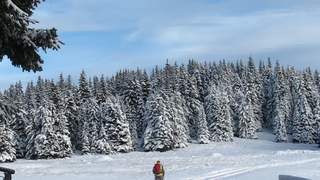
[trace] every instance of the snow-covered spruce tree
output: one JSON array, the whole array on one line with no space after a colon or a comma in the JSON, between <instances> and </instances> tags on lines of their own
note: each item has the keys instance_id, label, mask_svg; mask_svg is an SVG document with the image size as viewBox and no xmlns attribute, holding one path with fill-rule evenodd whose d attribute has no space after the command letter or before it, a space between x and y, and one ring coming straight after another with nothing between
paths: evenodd
<instances>
[{"instance_id":1,"label":"snow-covered spruce tree","mask_svg":"<svg viewBox=\"0 0 320 180\"><path fill-rule=\"evenodd\" d=\"M205 93L206 90L205 89L204 83L203 83L201 75L201 67L199 63L194 60L190 60L187 67L188 67L188 71L189 75L193 78L193 82L194 82L198 92L198 99L202 102L204 101Z\"/></svg>"},{"instance_id":2,"label":"snow-covered spruce tree","mask_svg":"<svg viewBox=\"0 0 320 180\"><path fill-rule=\"evenodd\" d=\"M188 110L187 109L186 105L185 100L178 91L179 87L179 77L178 79L179 73L178 66L175 62L175 65L171 65L167 62L162 75L164 83L161 88L162 92L166 94L168 98L167 102L168 112L169 112L168 117L172 123L172 129L176 129L172 133L175 148L182 148L187 146L187 143L189 139L190 141L189 133L189 129L186 116Z\"/></svg>"},{"instance_id":3,"label":"snow-covered spruce tree","mask_svg":"<svg viewBox=\"0 0 320 180\"><path fill-rule=\"evenodd\" d=\"M125 88L121 95L121 97L124 107L124 111L128 120L130 128L130 132L133 143L135 149L139 147L140 145L139 139L141 139L143 134L143 114L144 104L142 88L138 80L133 76L128 76L123 83L125 83Z\"/></svg>"},{"instance_id":4,"label":"snow-covered spruce tree","mask_svg":"<svg viewBox=\"0 0 320 180\"><path fill-rule=\"evenodd\" d=\"M36 105L38 108L41 104L42 96L42 94L44 90L45 83L44 79L41 78L41 76L39 76L36 83L35 87L34 91L35 89L35 93Z\"/></svg>"},{"instance_id":5,"label":"snow-covered spruce tree","mask_svg":"<svg viewBox=\"0 0 320 180\"><path fill-rule=\"evenodd\" d=\"M317 129L314 128L316 123L312 113L312 110L309 104L305 95L305 88L304 82L301 76L297 76L299 77L295 77L294 94L294 104L295 104L294 108L292 134L293 138L293 142L302 143L307 143L311 144L316 143L317 139L318 139L317 134Z\"/></svg>"},{"instance_id":6,"label":"snow-covered spruce tree","mask_svg":"<svg viewBox=\"0 0 320 180\"><path fill-rule=\"evenodd\" d=\"M315 124L314 128L316 132L316 142L319 143L320 143L320 104L317 104L315 109L313 111L313 117Z\"/></svg>"},{"instance_id":7,"label":"snow-covered spruce tree","mask_svg":"<svg viewBox=\"0 0 320 180\"><path fill-rule=\"evenodd\" d=\"M238 120L237 109L240 103L239 97L237 96L237 92L239 91L243 91L243 85L241 80L235 70L235 67L231 67L235 65L231 65L233 64L228 65L223 61L218 64L220 65L215 65L211 71L212 77L213 77L212 82L214 85L224 84L225 92L228 99L230 103L230 112L232 119L232 128L234 132L234 134L237 130L238 125Z\"/></svg>"},{"instance_id":8,"label":"snow-covered spruce tree","mask_svg":"<svg viewBox=\"0 0 320 180\"><path fill-rule=\"evenodd\" d=\"M146 103L148 95L149 95L150 89L150 82L149 77L145 69L142 73L138 73L139 80L141 85L143 96L144 103Z\"/></svg>"},{"instance_id":9,"label":"snow-covered spruce tree","mask_svg":"<svg viewBox=\"0 0 320 180\"><path fill-rule=\"evenodd\" d=\"M76 150L77 142L78 142L77 135L79 129L78 124L77 118L78 114L78 107L76 101L76 94L77 90L76 89L73 85L72 83L71 76L68 76L66 84L63 92L62 95L66 104L65 105L65 115L67 119L72 147L73 150Z\"/></svg>"},{"instance_id":10,"label":"snow-covered spruce tree","mask_svg":"<svg viewBox=\"0 0 320 180\"><path fill-rule=\"evenodd\" d=\"M36 109L37 109L36 94L35 87L33 86L33 82L31 82L27 84L27 85L25 93L25 98L26 114L27 112L26 117L27 121L26 122L26 144L25 151L27 151L27 149L32 147L34 142L33 140L34 138L34 131L36 131L32 128L35 127L34 121Z\"/></svg>"},{"instance_id":11,"label":"snow-covered spruce tree","mask_svg":"<svg viewBox=\"0 0 320 180\"><path fill-rule=\"evenodd\" d=\"M241 103L241 96L237 95L240 93L242 93L244 88L238 73L234 72L233 71L230 75L230 81L229 85L230 90L226 93L230 94L228 95L230 103L231 112L232 120L232 128L235 135L238 131L239 118L238 114L238 110Z\"/></svg>"},{"instance_id":12,"label":"snow-covered spruce tree","mask_svg":"<svg viewBox=\"0 0 320 180\"><path fill-rule=\"evenodd\" d=\"M60 48L61 43L58 38L56 29L37 29L32 26L38 22L32 19L31 18L34 10L39 4L42 0L27 0L23 1L11 0L2 0L0 3L0 60L2 60L5 55L8 56L14 66L20 67L24 70L31 71L29 70L37 71L41 71L42 69L43 60L40 57L38 49L42 48L45 52L48 49L56 50Z\"/></svg>"},{"instance_id":13,"label":"snow-covered spruce tree","mask_svg":"<svg viewBox=\"0 0 320 180\"><path fill-rule=\"evenodd\" d=\"M319 125L319 120L317 116L320 114L319 109L320 109L319 104L320 106L320 97L318 89L318 87L316 84L316 82L313 76L310 68L307 68L302 74L303 76L305 92L306 97L312 111L314 122L314 126L313 128L317 133L316 137L319 137L318 133ZM318 138L315 140L318 141Z\"/></svg>"},{"instance_id":14,"label":"snow-covered spruce tree","mask_svg":"<svg viewBox=\"0 0 320 180\"><path fill-rule=\"evenodd\" d=\"M239 124L238 131L237 135L241 138L252 139L256 138L256 127L254 114L252 105L251 104L250 99L246 96L248 95L240 93L238 94L241 98L241 102L238 108L238 112L237 113L239 117Z\"/></svg>"},{"instance_id":15,"label":"snow-covered spruce tree","mask_svg":"<svg viewBox=\"0 0 320 180\"><path fill-rule=\"evenodd\" d=\"M178 87L176 86L178 85L177 72L176 66L173 66L168 63L168 59L167 62L164 68L162 73L163 83L162 85L164 90L171 92L175 91Z\"/></svg>"},{"instance_id":16,"label":"snow-covered spruce tree","mask_svg":"<svg viewBox=\"0 0 320 180\"><path fill-rule=\"evenodd\" d=\"M16 150L16 154L17 158L24 158L25 154L25 151L27 143L26 140L27 136L26 132L27 122L27 112L23 109L25 108L19 108L21 109L17 109L15 113L13 115L12 129L14 132L15 146Z\"/></svg>"},{"instance_id":17,"label":"snow-covered spruce tree","mask_svg":"<svg viewBox=\"0 0 320 180\"><path fill-rule=\"evenodd\" d=\"M247 98L249 98L252 106L253 108L254 115L256 128L257 130L261 130L262 126L262 113L261 109L262 103L261 105L262 100L261 86L260 76L256 68L252 58L250 57L248 61L248 65L245 72L246 74L245 85L244 83L246 90Z\"/></svg>"},{"instance_id":18,"label":"snow-covered spruce tree","mask_svg":"<svg viewBox=\"0 0 320 180\"><path fill-rule=\"evenodd\" d=\"M307 99L312 110L315 109L318 102L320 98L318 88L317 90L317 85L316 85L312 75L311 69L309 68L306 69L306 70L302 72L302 75L304 83L305 95Z\"/></svg>"},{"instance_id":19,"label":"snow-covered spruce tree","mask_svg":"<svg viewBox=\"0 0 320 180\"><path fill-rule=\"evenodd\" d=\"M78 106L75 122L72 123L72 127L74 128L74 132L73 136L75 137L75 148L83 153L95 152L94 143L98 135L98 131L97 126L99 121L98 118L99 111L99 107L94 97L92 97L88 81L87 80L86 75L83 70L80 75L79 82L79 86L77 94L77 98L76 102Z\"/></svg>"},{"instance_id":20,"label":"snow-covered spruce tree","mask_svg":"<svg viewBox=\"0 0 320 180\"><path fill-rule=\"evenodd\" d=\"M311 109L309 105L305 96L304 95L300 95L296 102L297 104L295 108L294 118L293 125L293 140L294 142L303 143L308 143L312 144L316 142L317 137L315 137L317 133L315 129L314 128L314 121Z\"/></svg>"},{"instance_id":21,"label":"snow-covered spruce tree","mask_svg":"<svg viewBox=\"0 0 320 180\"><path fill-rule=\"evenodd\" d=\"M291 116L291 94L288 79L286 78L284 70L280 68L279 64L277 63L275 70L275 77L273 87L273 101L272 99L274 109L271 111L274 113L271 117L273 118L273 129L276 136L276 142L286 142L288 141L287 130L289 127L289 123Z\"/></svg>"},{"instance_id":22,"label":"snow-covered spruce tree","mask_svg":"<svg viewBox=\"0 0 320 180\"><path fill-rule=\"evenodd\" d=\"M92 86L91 93L92 91L92 96L96 98L94 99L98 99L98 89L100 89L100 82L98 77L97 76L93 76L92 81Z\"/></svg>"},{"instance_id":23,"label":"snow-covered spruce tree","mask_svg":"<svg viewBox=\"0 0 320 180\"><path fill-rule=\"evenodd\" d=\"M111 96L111 93L107 86L104 76L102 75L99 80L99 81L98 85L99 84L96 94L97 92L97 99L96 97L98 104L100 104L106 101L106 99L110 94Z\"/></svg>"},{"instance_id":24,"label":"snow-covered spruce tree","mask_svg":"<svg viewBox=\"0 0 320 180\"><path fill-rule=\"evenodd\" d=\"M225 90L226 88L221 85L217 86L213 85L210 88L209 94L206 96L205 101L206 114L210 136L210 140L215 142L228 141L232 141L233 137L232 122L232 118L230 113L230 109L229 100L227 94Z\"/></svg>"},{"instance_id":25,"label":"snow-covered spruce tree","mask_svg":"<svg viewBox=\"0 0 320 180\"><path fill-rule=\"evenodd\" d=\"M47 82L43 89L40 93L42 98L40 102L40 106L36 110L34 119L28 124L27 131L27 138L28 142L26 150L26 159L38 159L57 158L61 158L70 156L71 152L71 148L70 139L61 131L60 121L64 121L56 113L56 109L53 103L49 98L48 92L49 88L49 83Z\"/></svg>"},{"instance_id":26,"label":"snow-covered spruce tree","mask_svg":"<svg viewBox=\"0 0 320 180\"><path fill-rule=\"evenodd\" d=\"M196 139L198 143L203 144L207 144L210 142L209 137L209 132L207 124L205 110L201 102L199 101L194 101L191 107L195 108L192 111L192 118L193 116L196 120L196 124L195 124L197 128L196 135Z\"/></svg>"},{"instance_id":27,"label":"snow-covered spruce tree","mask_svg":"<svg viewBox=\"0 0 320 180\"><path fill-rule=\"evenodd\" d=\"M172 129L173 125L172 119L168 106L169 97L164 93L159 90L157 91L153 91L149 97L146 105L145 118L147 125L144 136L144 140L143 149L146 151L166 151L171 150L175 147L173 133L174 129Z\"/></svg>"},{"instance_id":28,"label":"snow-covered spruce tree","mask_svg":"<svg viewBox=\"0 0 320 180\"><path fill-rule=\"evenodd\" d=\"M111 147L111 151L116 152L120 152L124 153L129 152L133 150L133 146L130 133L129 127L129 123L124 112L122 111L119 99L118 98L113 96L109 96L106 100L105 102L100 105L101 113L100 120L101 120L104 127L106 133L106 137L108 142ZM100 132L100 136L103 135ZM108 147L108 144L104 146Z\"/></svg>"},{"instance_id":29,"label":"snow-covered spruce tree","mask_svg":"<svg viewBox=\"0 0 320 180\"><path fill-rule=\"evenodd\" d=\"M273 120L274 121L273 124L274 132L276 136L275 139L276 142L287 142L288 140L287 127L286 129L285 118L286 118L282 110L283 106L279 103L277 103L275 111L274 110L275 114Z\"/></svg>"},{"instance_id":30,"label":"snow-covered spruce tree","mask_svg":"<svg viewBox=\"0 0 320 180\"><path fill-rule=\"evenodd\" d=\"M12 130L14 127L15 119L12 115L19 111L12 101L7 98L1 94L0 95L0 127L1 125L0 132L0 158L0 162L9 161L14 161L16 158L16 149L15 151L16 140L14 132Z\"/></svg>"},{"instance_id":31,"label":"snow-covered spruce tree","mask_svg":"<svg viewBox=\"0 0 320 180\"><path fill-rule=\"evenodd\" d=\"M320 75L318 70L315 70L313 74L313 77L315 84L317 87L318 92L320 92Z\"/></svg>"},{"instance_id":32,"label":"snow-covered spruce tree","mask_svg":"<svg viewBox=\"0 0 320 180\"><path fill-rule=\"evenodd\" d=\"M79 150L83 153L93 153L96 151L95 148L95 142L98 136L98 127L97 127L99 120L99 115L100 111L99 106L94 98L90 98L88 99L83 99L81 104L78 110L77 118L78 126L77 139L78 137L78 150Z\"/></svg>"},{"instance_id":33,"label":"snow-covered spruce tree","mask_svg":"<svg viewBox=\"0 0 320 180\"><path fill-rule=\"evenodd\" d=\"M61 81L59 85L55 85L52 81L51 83L51 98L55 106L55 110L53 113L55 121L53 125L54 130L56 134L58 143L59 144L60 154L62 154L62 156L69 156L72 152L72 151L69 127L68 119L66 115L67 105L66 97L63 91L64 91L64 88Z\"/></svg>"},{"instance_id":34,"label":"snow-covered spruce tree","mask_svg":"<svg viewBox=\"0 0 320 180\"><path fill-rule=\"evenodd\" d=\"M0 162L12 162L16 160L16 151L14 141L14 132L4 124L1 124L0 127Z\"/></svg>"},{"instance_id":35,"label":"snow-covered spruce tree","mask_svg":"<svg viewBox=\"0 0 320 180\"><path fill-rule=\"evenodd\" d=\"M272 122L273 108L272 104L273 105L272 101L273 97L273 91L274 77L272 67L273 69L272 64L270 59L268 59L268 64L261 69L262 87L262 92L264 99L263 97L262 103L262 107L263 123L266 128L271 128L273 124Z\"/></svg>"},{"instance_id":36,"label":"snow-covered spruce tree","mask_svg":"<svg viewBox=\"0 0 320 180\"><path fill-rule=\"evenodd\" d=\"M175 92L170 95L169 100L169 110L171 115L170 117L172 118L173 126L174 132L173 130L174 146L176 148L183 148L188 146L188 144L187 144L190 139L189 133L189 129L186 116L186 105L185 101L179 92Z\"/></svg>"},{"instance_id":37,"label":"snow-covered spruce tree","mask_svg":"<svg viewBox=\"0 0 320 180\"><path fill-rule=\"evenodd\" d=\"M110 145L108 139L105 128L105 124L102 122L101 121L99 128L99 133L96 141L94 145L95 147L95 152L99 154L109 154L112 150Z\"/></svg>"},{"instance_id":38,"label":"snow-covered spruce tree","mask_svg":"<svg viewBox=\"0 0 320 180\"><path fill-rule=\"evenodd\" d=\"M14 96L11 100L15 107L10 113L10 115L12 118L9 123L10 124L10 128L13 130L14 134L14 138L17 158L23 158L25 153L26 141L26 125L27 121L26 116L27 118L26 106L24 103L24 95L21 82L17 82L19 83L16 83L13 90L15 95Z\"/></svg>"},{"instance_id":39,"label":"snow-covered spruce tree","mask_svg":"<svg viewBox=\"0 0 320 180\"><path fill-rule=\"evenodd\" d=\"M190 136L193 139L198 140L196 141L200 143L203 144L209 143L209 134L206 119L206 115L204 109L203 104L199 99L199 92L196 86L194 77L189 75L186 70L184 66L182 65L179 69L178 84L179 82L179 93L180 91L185 100L186 106L185 112L188 123Z\"/></svg>"}]
</instances>

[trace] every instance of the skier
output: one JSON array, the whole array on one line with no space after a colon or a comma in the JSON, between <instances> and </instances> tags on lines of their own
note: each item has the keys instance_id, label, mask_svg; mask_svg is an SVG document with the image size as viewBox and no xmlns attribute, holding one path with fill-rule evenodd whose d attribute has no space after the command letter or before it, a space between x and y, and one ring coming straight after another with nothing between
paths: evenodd
<instances>
[{"instance_id":1,"label":"skier","mask_svg":"<svg viewBox=\"0 0 320 180\"><path fill-rule=\"evenodd\" d=\"M154 166L153 169L153 173L155 176L155 180L164 180L165 171L164 170L163 166L159 160L158 160Z\"/></svg>"}]
</instances>

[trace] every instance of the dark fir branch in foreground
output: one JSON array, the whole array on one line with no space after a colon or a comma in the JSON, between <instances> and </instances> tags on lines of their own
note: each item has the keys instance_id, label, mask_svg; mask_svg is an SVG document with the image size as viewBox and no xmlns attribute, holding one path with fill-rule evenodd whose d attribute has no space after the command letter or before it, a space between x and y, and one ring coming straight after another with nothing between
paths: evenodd
<instances>
[{"instance_id":1,"label":"dark fir branch in foreground","mask_svg":"<svg viewBox=\"0 0 320 180\"><path fill-rule=\"evenodd\" d=\"M250 139L258 138L255 133L263 128L272 130L276 137L275 142L289 142L314 144L319 142L320 102L319 90L320 86L320 78L317 71L313 72L308 68L300 72L291 67L284 67L277 64L273 67L270 61L265 64L261 62L257 68L251 57L247 62L227 63L223 61L218 63L199 63L191 60L187 65L174 65L166 64L163 68L155 67L150 75L143 71L122 70L111 78L99 77L87 78L83 71L77 85L72 83L70 76L66 79L61 75L59 81L55 82L40 77L36 83L30 82L23 91L21 83L16 83L2 94L0 104L0 162L13 161L17 158L34 159L59 158L67 157L74 153L96 153L100 154L121 153L133 151L164 151L187 147L189 143L229 142L235 137Z\"/></svg>"},{"instance_id":2,"label":"dark fir branch in foreground","mask_svg":"<svg viewBox=\"0 0 320 180\"><path fill-rule=\"evenodd\" d=\"M38 50L42 49L45 51L49 49L58 50L60 47L61 43L58 38L57 31L55 28L49 29L39 29L33 28L34 24L38 23L37 21L31 18L35 8L44 0L0 0L0 61L2 61L3 57L6 56L12 61L12 65L20 67L24 70L29 71L41 71L43 62Z\"/></svg>"}]
</instances>

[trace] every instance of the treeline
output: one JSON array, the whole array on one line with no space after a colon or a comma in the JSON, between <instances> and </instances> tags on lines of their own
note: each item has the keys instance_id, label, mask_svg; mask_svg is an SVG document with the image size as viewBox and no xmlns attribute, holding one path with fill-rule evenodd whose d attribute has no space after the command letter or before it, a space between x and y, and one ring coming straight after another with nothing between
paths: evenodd
<instances>
[{"instance_id":1,"label":"treeline","mask_svg":"<svg viewBox=\"0 0 320 180\"><path fill-rule=\"evenodd\" d=\"M308 68L302 71L296 70L292 67L284 67L277 63L273 65L269 59L267 63L261 61L257 67L252 58L245 62L239 61L235 63L219 62L202 63L192 60L186 65L171 64L167 63L164 67L155 67L150 74L142 70L123 70L108 78L103 76L87 78L85 72L81 73L78 83L74 83L69 75L66 79L61 74L57 82L39 77L36 83L30 82L24 90L20 81L2 93L0 105L0 162L13 161L17 158L36 159L69 157L72 153L93 153L106 154L138 150L149 151L165 151L177 148L187 147L189 143L207 143L211 142L232 141L234 136L248 139L257 138L256 132L263 128L272 129L276 137L275 142L288 142L290 138L294 143L319 143L320 102L320 80L319 73Z\"/></svg>"}]
</instances>

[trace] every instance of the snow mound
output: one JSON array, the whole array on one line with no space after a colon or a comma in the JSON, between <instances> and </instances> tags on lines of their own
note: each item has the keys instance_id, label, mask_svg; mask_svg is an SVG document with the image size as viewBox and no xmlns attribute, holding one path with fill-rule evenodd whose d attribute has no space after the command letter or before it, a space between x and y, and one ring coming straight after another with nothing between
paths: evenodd
<instances>
[{"instance_id":1,"label":"snow mound","mask_svg":"<svg viewBox=\"0 0 320 180\"><path fill-rule=\"evenodd\" d=\"M220 158L224 156L220 153L214 153L210 156L214 158Z\"/></svg>"}]
</instances>

